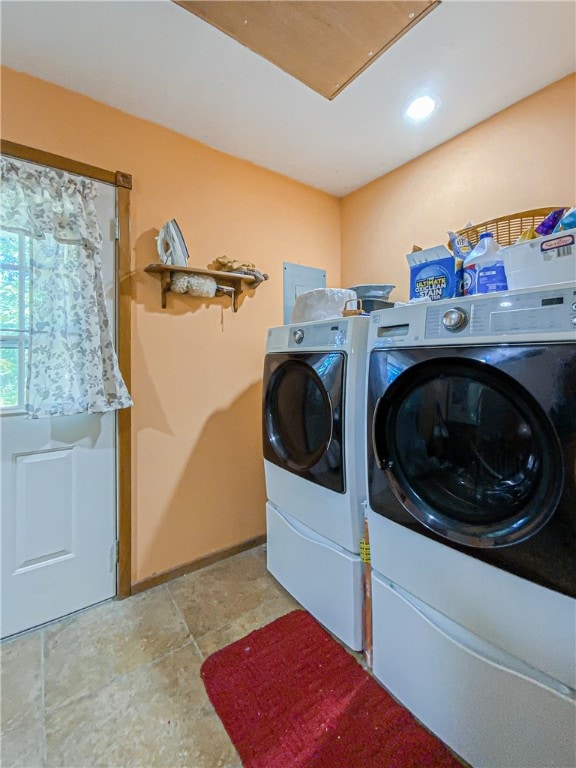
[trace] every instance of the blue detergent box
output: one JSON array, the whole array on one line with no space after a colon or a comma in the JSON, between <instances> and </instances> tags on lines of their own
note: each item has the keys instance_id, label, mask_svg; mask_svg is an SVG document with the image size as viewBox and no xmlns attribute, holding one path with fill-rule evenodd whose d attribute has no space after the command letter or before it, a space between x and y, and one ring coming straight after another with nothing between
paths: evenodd
<instances>
[{"instance_id":1,"label":"blue detergent box","mask_svg":"<svg viewBox=\"0 0 576 768\"><path fill-rule=\"evenodd\" d=\"M463 292L463 263L462 259L455 257L444 244L431 248L415 251L407 256L410 272L410 299L425 298L437 300L461 296Z\"/></svg>"}]
</instances>

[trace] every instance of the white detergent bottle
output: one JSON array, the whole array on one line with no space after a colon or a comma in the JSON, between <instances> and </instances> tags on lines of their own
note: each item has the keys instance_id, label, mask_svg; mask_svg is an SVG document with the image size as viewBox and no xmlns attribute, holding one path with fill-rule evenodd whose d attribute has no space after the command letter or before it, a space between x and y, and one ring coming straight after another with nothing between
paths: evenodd
<instances>
[{"instance_id":1,"label":"white detergent bottle","mask_svg":"<svg viewBox=\"0 0 576 768\"><path fill-rule=\"evenodd\" d=\"M498 252L500 248L491 232L481 233L478 243L465 260L463 265L464 273L463 281L464 285L464 295L488 293L507 290L507 282L503 260Z\"/></svg>"}]
</instances>

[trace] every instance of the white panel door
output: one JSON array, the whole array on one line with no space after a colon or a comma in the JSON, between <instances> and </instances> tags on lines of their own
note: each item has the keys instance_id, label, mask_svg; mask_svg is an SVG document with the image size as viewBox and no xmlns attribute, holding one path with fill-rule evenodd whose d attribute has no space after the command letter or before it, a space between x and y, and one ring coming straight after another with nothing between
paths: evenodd
<instances>
[{"instance_id":1,"label":"white panel door","mask_svg":"<svg viewBox=\"0 0 576 768\"><path fill-rule=\"evenodd\" d=\"M2 507L1 636L5 637L65 615L114 596L116 592L116 413L87 414L31 420L7 407L1 414L1 493ZM97 207L104 238L102 257L106 298L111 320L115 329L116 288L115 246L113 222L116 210L116 187L98 183ZM17 349L25 350L24 323L13 335L5 300L3 317L9 326L2 328L2 352L3 374L19 365L21 378L23 372L22 360L18 361ZM3 264L3 280L17 280ZM13 395L3 387L4 404Z\"/></svg>"}]
</instances>

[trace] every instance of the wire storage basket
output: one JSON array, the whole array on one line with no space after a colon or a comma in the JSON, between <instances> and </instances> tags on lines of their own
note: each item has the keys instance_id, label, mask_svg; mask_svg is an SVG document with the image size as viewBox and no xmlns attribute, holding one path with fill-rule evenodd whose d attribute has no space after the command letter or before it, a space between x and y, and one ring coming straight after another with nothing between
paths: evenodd
<instances>
[{"instance_id":1,"label":"wire storage basket","mask_svg":"<svg viewBox=\"0 0 576 768\"><path fill-rule=\"evenodd\" d=\"M464 235L474 247L478 242L481 234L490 231L500 246L513 245L524 231L531 227L535 227L539 224L551 213L559 208L567 209L571 206L554 206L515 213L486 221L480 224L468 227L458 231L459 235Z\"/></svg>"}]
</instances>

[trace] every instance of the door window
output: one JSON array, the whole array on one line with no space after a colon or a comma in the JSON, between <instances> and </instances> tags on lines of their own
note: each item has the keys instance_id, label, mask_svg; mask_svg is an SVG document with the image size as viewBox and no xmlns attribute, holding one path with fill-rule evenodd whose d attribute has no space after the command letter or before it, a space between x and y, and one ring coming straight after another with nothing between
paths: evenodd
<instances>
[{"instance_id":1,"label":"door window","mask_svg":"<svg viewBox=\"0 0 576 768\"><path fill-rule=\"evenodd\" d=\"M397 380L384 397L375 414L374 434L376 452L385 467L395 493L414 516L430 528L450 539L478 546L498 546L523 540L540 528L554 512L560 496L562 483L562 457L554 430L539 405L509 377L495 370L473 362L443 365L438 360L432 365L416 366Z\"/></svg>"}]
</instances>

